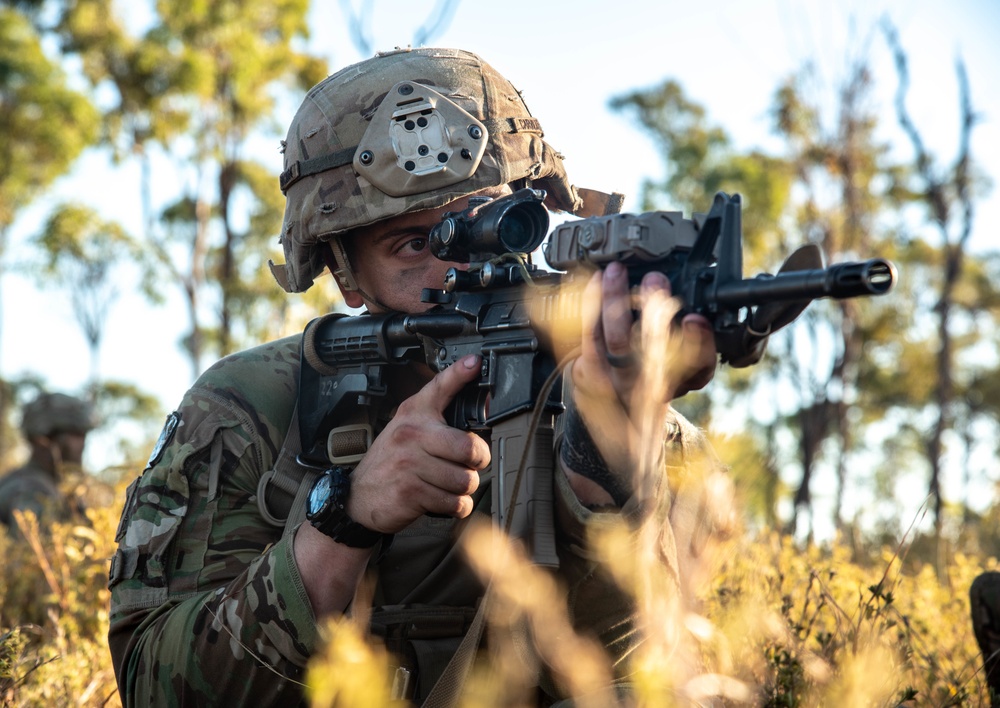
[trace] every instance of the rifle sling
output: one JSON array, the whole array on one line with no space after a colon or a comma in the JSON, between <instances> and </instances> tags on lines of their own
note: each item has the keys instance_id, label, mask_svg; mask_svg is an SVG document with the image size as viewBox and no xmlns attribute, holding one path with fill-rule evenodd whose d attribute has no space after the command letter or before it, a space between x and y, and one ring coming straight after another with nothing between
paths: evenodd
<instances>
[{"instance_id":1,"label":"rifle sling","mask_svg":"<svg viewBox=\"0 0 1000 708\"><path fill-rule=\"evenodd\" d=\"M492 582L486 589L485 594L479 604L475 616L458 648L420 707L423 708L449 708L458 704L459 695L473 664L485 627L486 606L492 596Z\"/></svg>"},{"instance_id":2,"label":"rifle sling","mask_svg":"<svg viewBox=\"0 0 1000 708\"><path fill-rule=\"evenodd\" d=\"M298 403L296 402L286 436L273 468L262 475L257 488L257 503L262 516L271 524L278 527L284 527L287 535L292 518L292 510L302 488L308 489L311 485L312 481L321 471L298 464L297 458L301 450L298 419Z\"/></svg>"}]
</instances>

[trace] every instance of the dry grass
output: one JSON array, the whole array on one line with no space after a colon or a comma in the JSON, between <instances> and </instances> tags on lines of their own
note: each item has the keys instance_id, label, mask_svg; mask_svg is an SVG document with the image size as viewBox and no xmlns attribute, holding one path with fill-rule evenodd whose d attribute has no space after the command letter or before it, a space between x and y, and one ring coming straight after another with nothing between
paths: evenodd
<instances>
[{"instance_id":1,"label":"dry grass","mask_svg":"<svg viewBox=\"0 0 1000 708\"><path fill-rule=\"evenodd\" d=\"M57 524L43 535L33 514L18 517L21 539L13 539L0 531L0 555L4 560L0 583L0 701L4 706L70 705L81 706L120 706L107 642L109 593L106 588L108 561L113 552L116 511L109 506L88 512L89 524Z\"/></svg>"},{"instance_id":2,"label":"dry grass","mask_svg":"<svg viewBox=\"0 0 1000 708\"><path fill-rule=\"evenodd\" d=\"M905 545L872 550L873 556L859 559L848 544L801 545L777 533L740 531L731 485L711 454L690 457L683 468L670 468L669 486L661 485L659 437L660 401L672 384L667 375L681 359L675 343L647 335L635 345L665 352L665 357L647 357L637 390L652 394L652 399L634 401L637 414L630 420L617 419L593 429L625 431L627 452L615 445L613 455L627 455L636 476L634 487L647 501L647 521L636 531L614 523L595 524L590 544L621 587L634 598L644 639L631 658L633 694L625 700L601 692L613 670L590 638L574 635L568 620L565 601L546 572L530 565L516 547L503 543L489 530L473 534L467 549L477 571L491 586L487 614L490 645L488 660L477 663L462 698L462 706L523 706L528 690L524 680L544 664L579 705L624 706L948 706L989 704L970 622L967 591L974 577L996 561L955 554L939 573L911 558L904 573ZM339 695L341 702L326 700L315 705L375 705L378 700L342 669L341 660L328 654L314 660L310 677L322 677L325 696ZM331 645L371 646L362 627L346 621L330 625ZM644 321L661 324L646 331L665 333L676 310L670 301L651 301L644 312ZM372 648L370 676L387 675L387 657ZM570 342L578 332L553 336Z\"/></svg>"},{"instance_id":3,"label":"dry grass","mask_svg":"<svg viewBox=\"0 0 1000 708\"><path fill-rule=\"evenodd\" d=\"M995 560L954 554L939 577L930 566L910 561L904 573L897 548L888 548L859 564L846 544L804 547L776 533L738 534L724 544L719 568L700 589L700 607L679 612L671 598L659 595L666 581L654 579L659 570L638 560L635 537L612 527L596 541L623 583L635 578L634 592L652 630L637 659L636 705L689 705L714 696L724 705L815 706L824 705L927 706L987 705L988 701L969 619L967 590L977 573L998 567ZM13 706L56 705L119 706L106 644L108 595L104 583L119 509L110 506L90 511L91 525L56 525L47 539L18 544L0 533L0 704ZM490 616L492 631L503 635L526 621L536 637L560 639L537 647L538 658L556 668L567 691L586 695L606 672L587 638L569 636L561 597L544 574L513 552L505 558L475 551L482 571L502 578ZM315 706L387 705L388 659L353 620L330 624L328 648L314 659L309 675ZM464 705L501 706L522 687L517 678L522 657L505 652L478 666L464 694ZM35 532L27 521L29 540Z\"/></svg>"}]
</instances>

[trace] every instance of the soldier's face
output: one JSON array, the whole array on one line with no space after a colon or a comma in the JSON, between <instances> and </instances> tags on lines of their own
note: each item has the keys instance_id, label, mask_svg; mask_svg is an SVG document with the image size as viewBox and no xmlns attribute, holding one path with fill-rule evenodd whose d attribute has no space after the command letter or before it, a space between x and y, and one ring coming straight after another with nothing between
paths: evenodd
<instances>
[{"instance_id":1,"label":"soldier's face","mask_svg":"<svg viewBox=\"0 0 1000 708\"><path fill-rule=\"evenodd\" d=\"M423 288L442 289L448 268L465 266L440 260L433 255L428 246L428 236L432 227L439 223L446 212L463 211L468 205L468 196L438 208L401 215L378 223L350 237L349 251L352 269L360 289L376 302L369 302L360 292L342 292L349 307L367 306L370 312L381 312L384 306L390 310L411 313L423 311L431 306L420 301ZM489 196L499 196L510 192L506 187L499 190L490 190Z\"/></svg>"},{"instance_id":2,"label":"soldier's face","mask_svg":"<svg viewBox=\"0 0 1000 708\"><path fill-rule=\"evenodd\" d=\"M61 463L78 466L82 464L82 457L85 445L85 435L80 433L72 432L59 432L54 437L54 443L58 447Z\"/></svg>"}]
</instances>

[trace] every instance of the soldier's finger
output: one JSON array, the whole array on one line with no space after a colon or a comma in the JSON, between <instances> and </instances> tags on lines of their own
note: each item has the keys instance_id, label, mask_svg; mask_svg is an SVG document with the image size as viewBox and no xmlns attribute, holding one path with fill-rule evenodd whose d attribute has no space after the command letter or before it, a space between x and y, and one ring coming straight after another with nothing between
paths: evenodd
<instances>
[{"instance_id":1,"label":"soldier's finger","mask_svg":"<svg viewBox=\"0 0 1000 708\"><path fill-rule=\"evenodd\" d=\"M682 369L679 389L676 393L677 396L705 387L714 377L718 359L714 339L714 333L711 325L706 318L698 315L687 315L682 322L682 345L680 361Z\"/></svg>"},{"instance_id":2,"label":"soldier's finger","mask_svg":"<svg viewBox=\"0 0 1000 708\"><path fill-rule=\"evenodd\" d=\"M456 429L449 426L440 425L425 436L423 446L424 451L433 457L474 470L484 469L489 465L491 457L489 445L480 437L473 433Z\"/></svg>"},{"instance_id":3,"label":"soldier's finger","mask_svg":"<svg viewBox=\"0 0 1000 708\"><path fill-rule=\"evenodd\" d=\"M422 502L423 506L427 513L434 515L443 515L464 518L471 514L474 508L474 503L471 496L445 493L439 490L428 494Z\"/></svg>"},{"instance_id":4,"label":"soldier's finger","mask_svg":"<svg viewBox=\"0 0 1000 708\"><path fill-rule=\"evenodd\" d=\"M464 516L471 512L473 504L470 495L478 489L480 480L478 472L474 469L468 469L456 464L439 464L423 466L414 481L403 491L407 502L415 504L425 513L436 515Z\"/></svg>"},{"instance_id":5,"label":"soldier's finger","mask_svg":"<svg viewBox=\"0 0 1000 708\"><path fill-rule=\"evenodd\" d=\"M643 309L652 298L662 295L669 297L671 294L670 282L666 275L657 271L651 271L644 276L640 288L640 302Z\"/></svg>"},{"instance_id":6,"label":"soldier's finger","mask_svg":"<svg viewBox=\"0 0 1000 708\"><path fill-rule=\"evenodd\" d=\"M602 275L601 271L596 271L591 277L583 291L581 302L581 318L582 324L581 357L589 361L596 361L603 358L605 354L603 331L601 325L601 291Z\"/></svg>"},{"instance_id":7,"label":"soldier's finger","mask_svg":"<svg viewBox=\"0 0 1000 708\"><path fill-rule=\"evenodd\" d=\"M613 357L627 357L632 353L631 338L633 321L631 297L626 268L621 263L612 262L605 268L602 283L602 299L601 322L604 334L604 342L607 353Z\"/></svg>"},{"instance_id":8,"label":"soldier's finger","mask_svg":"<svg viewBox=\"0 0 1000 708\"><path fill-rule=\"evenodd\" d=\"M422 479L431 487L439 492L445 492L451 495L467 496L475 492L479 488L480 479L478 471L474 469L465 468L457 464L439 466L432 470L426 470L421 475Z\"/></svg>"},{"instance_id":9,"label":"soldier's finger","mask_svg":"<svg viewBox=\"0 0 1000 708\"><path fill-rule=\"evenodd\" d=\"M420 391L413 398L421 403L426 404L439 413L443 413L456 394L467 384L474 380L480 374L480 357L473 355L468 355L439 373Z\"/></svg>"}]
</instances>

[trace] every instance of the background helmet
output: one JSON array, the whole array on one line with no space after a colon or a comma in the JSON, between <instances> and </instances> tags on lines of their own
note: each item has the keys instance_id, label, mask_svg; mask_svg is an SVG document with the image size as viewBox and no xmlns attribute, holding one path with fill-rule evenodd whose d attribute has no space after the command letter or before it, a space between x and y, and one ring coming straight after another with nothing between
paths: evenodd
<instances>
[{"instance_id":1,"label":"background helmet","mask_svg":"<svg viewBox=\"0 0 1000 708\"><path fill-rule=\"evenodd\" d=\"M383 53L335 73L310 90L291 123L284 146L284 170L279 181L287 201L281 238L287 263L283 265L270 264L273 275L287 292L302 292L309 288L326 264L321 250L335 235L405 213L434 208L483 189L513 183L547 190L546 206L554 210L581 214L586 199L568 182L561 156L542 140L542 126L531 115L516 88L477 55L462 50L422 48Z\"/></svg>"},{"instance_id":2,"label":"background helmet","mask_svg":"<svg viewBox=\"0 0 1000 708\"><path fill-rule=\"evenodd\" d=\"M73 432L83 434L90 432L95 426L93 409L90 404L80 399L62 393L43 393L24 407L22 417L22 429L26 437L41 436L48 437L58 432Z\"/></svg>"}]
</instances>

